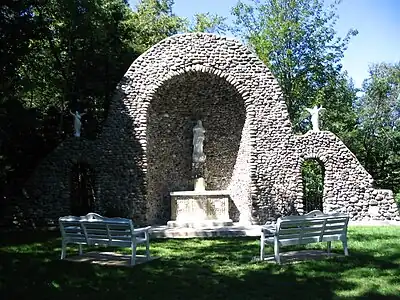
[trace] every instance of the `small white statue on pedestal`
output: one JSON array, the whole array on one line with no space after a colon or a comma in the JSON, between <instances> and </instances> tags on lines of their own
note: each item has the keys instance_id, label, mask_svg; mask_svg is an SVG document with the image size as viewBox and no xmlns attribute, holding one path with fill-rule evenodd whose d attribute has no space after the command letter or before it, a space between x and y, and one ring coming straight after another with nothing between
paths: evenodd
<instances>
[{"instance_id":1,"label":"small white statue on pedestal","mask_svg":"<svg viewBox=\"0 0 400 300\"><path fill-rule=\"evenodd\" d=\"M198 119L197 123L193 129L193 151L192 158L193 166L195 174L194 183L194 191L205 191L205 183L204 176L203 172L204 164L206 157L203 151L203 145L205 137L205 130L202 125L202 121Z\"/></svg>"},{"instance_id":2,"label":"small white statue on pedestal","mask_svg":"<svg viewBox=\"0 0 400 300\"><path fill-rule=\"evenodd\" d=\"M318 107L315 105L312 109L308 108L305 109L310 113L311 117L312 129L312 131L320 131L319 126L319 112L325 110L325 108L319 107Z\"/></svg>"},{"instance_id":3,"label":"small white statue on pedestal","mask_svg":"<svg viewBox=\"0 0 400 300\"><path fill-rule=\"evenodd\" d=\"M198 119L197 123L193 129L193 150L192 159L194 163L204 163L206 159L206 157L203 151L203 144L205 137L205 130L203 126L202 125L202 121Z\"/></svg>"},{"instance_id":4,"label":"small white statue on pedestal","mask_svg":"<svg viewBox=\"0 0 400 300\"><path fill-rule=\"evenodd\" d=\"M73 117L74 115L74 128L75 132L74 136L76 137L80 137L81 131L82 122L81 121L82 116L86 114L87 113L84 113L80 114L77 110L75 114L70 111L70 113Z\"/></svg>"}]
</instances>

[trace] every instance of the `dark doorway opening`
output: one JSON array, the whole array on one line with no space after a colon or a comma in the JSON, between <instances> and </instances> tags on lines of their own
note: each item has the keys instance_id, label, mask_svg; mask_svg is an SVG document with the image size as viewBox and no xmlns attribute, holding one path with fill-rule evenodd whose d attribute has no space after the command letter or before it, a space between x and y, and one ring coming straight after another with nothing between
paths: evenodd
<instances>
[{"instance_id":1,"label":"dark doorway opening","mask_svg":"<svg viewBox=\"0 0 400 300\"><path fill-rule=\"evenodd\" d=\"M319 160L315 159L308 159L303 162L301 169L301 171L303 182L303 200L304 214L314 210L318 210L323 211L323 198L324 176L325 171L322 164Z\"/></svg>"},{"instance_id":2,"label":"dark doorway opening","mask_svg":"<svg viewBox=\"0 0 400 300\"><path fill-rule=\"evenodd\" d=\"M93 212L94 208L94 176L92 168L86 162L80 162L72 166L71 173L71 191L70 196L71 210L71 214L76 216L80 216L85 215L90 212Z\"/></svg>"}]
</instances>

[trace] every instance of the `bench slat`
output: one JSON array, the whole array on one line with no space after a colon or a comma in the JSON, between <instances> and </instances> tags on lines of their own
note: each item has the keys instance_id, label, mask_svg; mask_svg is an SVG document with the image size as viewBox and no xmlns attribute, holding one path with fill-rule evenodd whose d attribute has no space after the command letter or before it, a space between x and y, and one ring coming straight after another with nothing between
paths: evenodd
<instances>
[{"instance_id":1,"label":"bench slat","mask_svg":"<svg viewBox=\"0 0 400 300\"><path fill-rule=\"evenodd\" d=\"M76 229L65 229L65 233L68 234L83 234L83 230L80 228Z\"/></svg>"},{"instance_id":2,"label":"bench slat","mask_svg":"<svg viewBox=\"0 0 400 300\"><path fill-rule=\"evenodd\" d=\"M101 229L106 230L106 224L102 223L95 223L94 221L92 222L82 222L81 225L85 227L87 229Z\"/></svg>"},{"instance_id":3,"label":"bench slat","mask_svg":"<svg viewBox=\"0 0 400 300\"><path fill-rule=\"evenodd\" d=\"M341 225L344 226L346 225L346 221L338 220L337 221L329 220L328 222L327 220L327 225L332 226L337 226Z\"/></svg>"},{"instance_id":4,"label":"bench slat","mask_svg":"<svg viewBox=\"0 0 400 300\"><path fill-rule=\"evenodd\" d=\"M64 237L70 241L85 241L86 239L84 235L66 235L68 236Z\"/></svg>"},{"instance_id":5,"label":"bench slat","mask_svg":"<svg viewBox=\"0 0 400 300\"><path fill-rule=\"evenodd\" d=\"M300 220L302 219L297 219L292 221L288 220L281 220L280 222L281 226L286 226L283 224L287 224L287 226L299 225L304 223L315 224L321 224L325 221L323 220L314 220L306 219Z\"/></svg>"},{"instance_id":6,"label":"bench slat","mask_svg":"<svg viewBox=\"0 0 400 300\"><path fill-rule=\"evenodd\" d=\"M116 236L111 236L111 240L112 239L118 239L130 241L132 240L132 236L130 235L114 235ZM103 234L103 235L98 234L96 235L88 235L88 238L91 239L108 239L109 241L110 237L106 234Z\"/></svg>"},{"instance_id":7,"label":"bench slat","mask_svg":"<svg viewBox=\"0 0 400 300\"><path fill-rule=\"evenodd\" d=\"M109 232L105 229L98 229L86 228L86 231L88 235L107 235L108 233Z\"/></svg>"},{"instance_id":8,"label":"bench slat","mask_svg":"<svg viewBox=\"0 0 400 300\"><path fill-rule=\"evenodd\" d=\"M320 226L316 227L305 227L301 228L301 227L290 228L286 228L282 229L282 227L279 231L279 235L283 235L288 234L300 232L316 232L314 233L320 232L323 230L323 226Z\"/></svg>"},{"instance_id":9,"label":"bench slat","mask_svg":"<svg viewBox=\"0 0 400 300\"><path fill-rule=\"evenodd\" d=\"M322 238L322 241L319 236L309 237L303 237L300 241L300 239L296 237L294 238L281 239L279 240L279 244L280 246L299 245L313 243L324 242L333 241L337 241L341 240L339 236L335 235L336 236L330 236ZM269 244L274 244L274 242L273 238L268 238L264 241Z\"/></svg>"},{"instance_id":10,"label":"bench slat","mask_svg":"<svg viewBox=\"0 0 400 300\"><path fill-rule=\"evenodd\" d=\"M107 238L105 239L91 239L90 241L90 245L100 245L109 246L126 247L130 247L131 245L131 241L119 240L113 240L110 242ZM141 244L146 242L146 239L140 239L136 241L136 244Z\"/></svg>"},{"instance_id":11,"label":"bench slat","mask_svg":"<svg viewBox=\"0 0 400 300\"><path fill-rule=\"evenodd\" d=\"M312 233L314 232L308 233L304 232L302 233L296 233L298 234L292 233L294 234L279 235L279 240L286 239L300 239L304 238L315 237L321 239L322 239L321 234L321 232Z\"/></svg>"},{"instance_id":12,"label":"bench slat","mask_svg":"<svg viewBox=\"0 0 400 300\"><path fill-rule=\"evenodd\" d=\"M65 221L61 221L63 222L59 222L65 226L63 227L80 227L80 222L78 221L73 221L69 222Z\"/></svg>"},{"instance_id":13,"label":"bench slat","mask_svg":"<svg viewBox=\"0 0 400 300\"><path fill-rule=\"evenodd\" d=\"M128 222L126 225L116 224L106 224L108 225L110 230L130 230L130 225Z\"/></svg>"},{"instance_id":14,"label":"bench slat","mask_svg":"<svg viewBox=\"0 0 400 300\"><path fill-rule=\"evenodd\" d=\"M312 237L303 237L301 240L297 239L284 239L279 241L279 244L283 246L301 244L306 244L320 242L320 238L316 236Z\"/></svg>"},{"instance_id":15,"label":"bench slat","mask_svg":"<svg viewBox=\"0 0 400 300\"><path fill-rule=\"evenodd\" d=\"M333 235L338 235L343 234L343 230L333 230L335 231L331 230L333 231L326 231L324 232L324 236Z\"/></svg>"},{"instance_id":16,"label":"bench slat","mask_svg":"<svg viewBox=\"0 0 400 300\"><path fill-rule=\"evenodd\" d=\"M131 231L125 228L124 230L107 230L107 228L102 229L98 228L96 228L86 227L86 231L88 235L108 235L112 236L117 235L125 235L130 236L132 235Z\"/></svg>"},{"instance_id":17,"label":"bench slat","mask_svg":"<svg viewBox=\"0 0 400 300\"><path fill-rule=\"evenodd\" d=\"M318 220L312 220L308 218L306 219L297 219L292 221L290 220L280 220L279 223L281 228L296 226L300 226L303 224L309 224L309 226L314 225L322 224L326 222L326 224L344 224L348 221L347 220L346 218L328 218L324 219L322 218L318 218Z\"/></svg>"},{"instance_id":18,"label":"bench slat","mask_svg":"<svg viewBox=\"0 0 400 300\"><path fill-rule=\"evenodd\" d=\"M312 227L306 227L300 228L302 227L286 228L282 229L282 227L279 231L279 235L281 236L287 234L303 232L305 233L308 232L312 233L312 232L316 233L327 232L332 232L341 231L346 227L343 225L338 225L334 226L328 226L322 227L324 226Z\"/></svg>"},{"instance_id":19,"label":"bench slat","mask_svg":"<svg viewBox=\"0 0 400 300\"><path fill-rule=\"evenodd\" d=\"M279 234L279 239L295 238L308 237L321 237L321 235L322 233L322 236L333 235L339 235L343 234L343 230L339 230L341 231L321 232L306 232L300 233L302 232L297 233L281 234Z\"/></svg>"}]
</instances>

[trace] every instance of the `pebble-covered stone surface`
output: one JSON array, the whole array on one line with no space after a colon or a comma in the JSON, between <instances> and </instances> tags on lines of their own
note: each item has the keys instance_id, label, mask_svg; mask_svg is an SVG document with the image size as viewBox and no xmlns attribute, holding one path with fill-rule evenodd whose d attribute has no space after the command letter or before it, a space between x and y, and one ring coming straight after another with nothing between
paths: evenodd
<instances>
[{"instance_id":1,"label":"pebble-covered stone surface","mask_svg":"<svg viewBox=\"0 0 400 300\"><path fill-rule=\"evenodd\" d=\"M171 209L169 191L193 190L191 163L192 143L192 129L198 119L202 119L205 130L204 152L207 157L204 171L207 190L228 190L240 222L256 224L271 221L284 214L303 213L301 165L305 159L318 159L325 168L323 207L325 212L334 211L349 213L352 220L400 220L399 214L391 191L373 189L373 180L345 145L332 133L324 131L307 133L301 136L294 135L279 85L265 65L247 48L235 40L210 34L197 33L175 35L153 46L132 64L117 87L106 122L98 139L93 141L72 137L66 140L42 162L25 186L29 197L30 217L34 219L56 220L59 216L70 214L70 174L72 165L80 161L88 162L95 172L95 209L98 213L133 218L137 224L165 224L170 218Z\"/></svg>"}]
</instances>

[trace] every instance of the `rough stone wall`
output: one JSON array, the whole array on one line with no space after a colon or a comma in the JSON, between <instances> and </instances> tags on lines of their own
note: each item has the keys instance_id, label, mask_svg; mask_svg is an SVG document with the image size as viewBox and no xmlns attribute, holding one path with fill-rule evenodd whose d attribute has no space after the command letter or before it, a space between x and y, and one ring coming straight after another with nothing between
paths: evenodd
<instances>
[{"instance_id":1,"label":"rough stone wall","mask_svg":"<svg viewBox=\"0 0 400 300\"><path fill-rule=\"evenodd\" d=\"M326 173L324 195L324 210L344 211L350 213L353 219L369 218L380 219L390 219L399 218L391 192L373 190L372 179L342 142L330 132L309 133L303 136L293 135L286 107L278 84L264 64L250 51L237 41L209 34L182 34L166 39L151 48L133 63L119 84L100 138L94 142L76 141L62 144L54 155L47 158L28 185L37 204L45 201L48 208L45 214L56 218L66 212L65 199L59 196L69 192L65 184L65 172L70 164L72 153L93 161L93 166L96 171L96 209L101 213L111 209L122 216L131 217L138 223L164 223L169 213L169 199L167 195L170 191L190 189L191 129L196 118L203 118L206 131L205 152L207 156L206 181L209 185L207 189L227 188L238 211L240 221L256 223L274 219L280 215L291 213L302 213L302 186L300 169L303 159L316 157L325 165ZM80 148L71 152L71 146ZM64 167L55 170L58 163Z\"/></svg>"},{"instance_id":2,"label":"rough stone wall","mask_svg":"<svg viewBox=\"0 0 400 300\"><path fill-rule=\"evenodd\" d=\"M392 192L387 190L377 190L373 188L373 179L370 175L362 166L354 155L333 133L325 131L317 132L310 131L306 134L298 136L294 135L281 142L273 152L266 153L258 159L274 159L280 161L278 170L274 170L270 162L264 172L263 177L273 185L262 187L264 198L260 197L258 201L259 205L256 210L265 214L258 216L263 220L273 220L280 214L296 213L303 214L303 186L301 172L302 163L307 159L317 159L324 166L323 211L332 211L350 214L352 220L375 220L400 219L396 203L394 201Z\"/></svg>"},{"instance_id":3,"label":"rough stone wall","mask_svg":"<svg viewBox=\"0 0 400 300\"><path fill-rule=\"evenodd\" d=\"M55 216L62 215L66 215L70 214L70 176L73 165L82 161L87 162L93 169L97 170L97 164L90 152L93 142L82 139L69 138L62 143L40 164L31 180L27 183L26 187L29 196L26 200L28 203L27 207L30 208L26 215L35 220L53 220ZM99 204L95 202L95 205Z\"/></svg>"}]
</instances>

